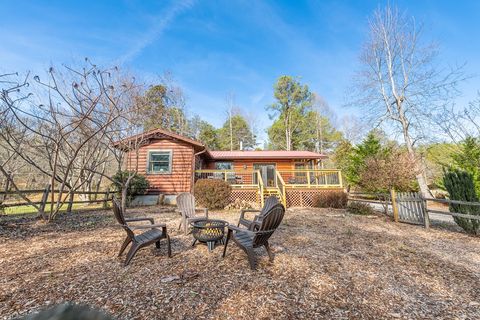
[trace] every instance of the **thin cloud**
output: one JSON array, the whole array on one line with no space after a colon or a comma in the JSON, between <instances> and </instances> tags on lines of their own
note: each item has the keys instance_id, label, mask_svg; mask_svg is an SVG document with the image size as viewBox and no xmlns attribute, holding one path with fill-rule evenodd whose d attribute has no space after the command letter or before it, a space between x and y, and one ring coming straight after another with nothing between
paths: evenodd
<instances>
[{"instance_id":1,"label":"thin cloud","mask_svg":"<svg viewBox=\"0 0 480 320\"><path fill-rule=\"evenodd\" d=\"M175 1L160 15L155 19L154 26L133 46L124 54L117 60L119 64L122 64L130 61L140 54L143 50L154 42L168 27L171 23L178 15L194 6L194 0L187 0L185 1Z\"/></svg>"}]
</instances>

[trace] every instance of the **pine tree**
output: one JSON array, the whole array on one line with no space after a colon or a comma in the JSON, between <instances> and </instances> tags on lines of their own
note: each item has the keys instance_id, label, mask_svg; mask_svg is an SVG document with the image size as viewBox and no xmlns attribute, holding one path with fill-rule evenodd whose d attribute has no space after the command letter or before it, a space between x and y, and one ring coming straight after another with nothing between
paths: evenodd
<instances>
[{"instance_id":1,"label":"pine tree","mask_svg":"<svg viewBox=\"0 0 480 320\"><path fill-rule=\"evenodd\" d=\"M473 177L469 172L452 169L444 173L444 178L443 178L445 187L449 193L451 200L456 200L470 202L478 202L478 198L476 192ZM478 220L464 218L458 217L454 217L455 222L468 233L478 235L480 231L480 221ZM454 212L472 215L476 215L480 216L480 208L476 206L455 204L450 204L449 208L451 212Z\"/></svg>"},{"instance_id":2,"label":"pine tree","mask_svg":"<svg viewBox=\"0 0 480 320\"><path fill-rule=\"evenodd\" d=\"M455 168L465 171L472 175L473 180L475 185L475 189L477 192L477 197L480 193L480 142L478 138L468 137L459 144L459 150L452 155L452 157Z\"/></svg>"}]
</instances>

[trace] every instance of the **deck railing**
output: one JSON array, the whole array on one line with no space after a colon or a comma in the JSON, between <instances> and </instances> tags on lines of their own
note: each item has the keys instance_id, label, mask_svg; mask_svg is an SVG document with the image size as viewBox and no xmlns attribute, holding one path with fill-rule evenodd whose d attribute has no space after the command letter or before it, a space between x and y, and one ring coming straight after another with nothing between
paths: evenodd
<instances>
[{"instance_id":1,"label":"deck railing","mask_svg":"<svg viewBox=\"0 0 480 320\"><path fill-rule=\"evenodd\" d=\"M284 195L287 188L343 188L341 171L336 169L292 169L290 170L276 170L276 175L275 180L276 186ZM264 188L259 170L241 170L237 171L231 170L195 170L195 180L200 179L220 179L225 181L230 184L233 188Z\"/></svg>"},{"instance_id":2,"label":"deck railing","mask_svg":"<svg viewBox=\"0 0 480 320\"><path fill-rule=\"evenodd\" d=\"M285 207L286 205L286 192L285 188L286 188L285 182L282 177L278 171L276 171L276 184L281 196L282 202L284 205Z\"/></svg>"},{"instance_id":3,"label":"deck railing","mask_svg":"<svg viewBox=\"0 0 480 320\"><path fill-rule=\"evenodd\" d=\"M261 178L259 170L243 170L239 171L229 170L195 170L195 180L202 179L218 179L223 180L228 183L234 188L260 188L260 184Z\"/></svg>"},{"instance_id":4,"label":"deck railing","mask_svg":"<svg viewBox=\"0 0 480 320\"><path fill-rule=\"evenodd\" d=\"M261 176L261 174L259 170L257 170L255 171L256 177L256 179L258 183L259 189L259 194L258 194L260 199L261 207L265 206L264 205L264 185L263 180Z\"/></svg>"},{"instance_id":5,"label":"deck railing","mask_svg":"<svg viewBox=\"0 0 480 320\"><path fill-rule=\"evenodd\" d=\"M286 188L343 188L342 180L341 171L336 169L299 169L295 170L277 170L277 174L281 176L281 177L285 183Z\"/></svg>"}]
</instances>

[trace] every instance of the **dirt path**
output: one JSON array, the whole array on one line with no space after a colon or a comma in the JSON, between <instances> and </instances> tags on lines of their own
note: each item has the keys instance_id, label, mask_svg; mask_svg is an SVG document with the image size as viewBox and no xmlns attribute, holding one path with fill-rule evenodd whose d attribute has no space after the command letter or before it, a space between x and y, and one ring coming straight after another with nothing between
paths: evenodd
<instances>
[{"instance_id":1,"label":"dirt path","mask_svg":"<svg viewBox=\"0 0 480 320\"><path fill-rule=\"evenodd\" d=\"M124 235L122 230L116 227L109 211L66 216L49 225L28 220L11 219L0 223L0 319L8 319L66 301L73 301L98 307L122 319L332 319L413 319L480 319L480 239L443 229L424 230L420 227L393 223L383 217L371 218L347 215L341 210L309 209L289 209L281 227L271 240L275 253L275 262L270 264L263 250L259 250L260 260L258 271L250 271L244 253L232 244L226 258L222 260L220 247L209 254L205 246L190 247L192 238L177 233L178 217L164 208L136 209L131 215L149 216L160 222L166 222L172 235L173 257L168 260L164 246L158 251L152 247L139 252L129 267L124 268L116 255ZM238 213L226 212L211 215L233 222L238 218Z\"/></svg>"}]
</instances>

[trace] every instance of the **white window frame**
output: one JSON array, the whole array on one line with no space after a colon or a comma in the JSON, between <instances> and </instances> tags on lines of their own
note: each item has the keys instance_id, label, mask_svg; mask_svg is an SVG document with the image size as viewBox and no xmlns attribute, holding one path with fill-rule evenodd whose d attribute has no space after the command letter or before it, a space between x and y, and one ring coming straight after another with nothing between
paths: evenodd
<instances>
[{"instance_id":1,"label":"white window frame","mask_svg":"<svg viewBox=\"0 0 480 320\"><path fill-rule=\"evenodd\" d=\"M146 174L151 175L160 175L171 174L172 172L173 155L173 151L170 149L157 149L153 150L148 150L147 157L147 163ZM150 169L150 161L151 153L168 153L169 155L169 166L168 171L162 172L151 172Z\"/></svg>"},{"instance_id":2,"label":"white window frame","mask_svg":"<svg viewBox=\"0 0 480 320\"><path fill-rule=\"evenodd\" d=\"M232 161L218 161L216 162L215 163L215 170L233 170L234 166L234 165ZM217 169L217 163L221 163L223 164L227 163L231 165L229 166L232 168L228 169Z\"/></svg>"}]
</instances>

